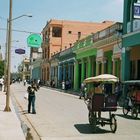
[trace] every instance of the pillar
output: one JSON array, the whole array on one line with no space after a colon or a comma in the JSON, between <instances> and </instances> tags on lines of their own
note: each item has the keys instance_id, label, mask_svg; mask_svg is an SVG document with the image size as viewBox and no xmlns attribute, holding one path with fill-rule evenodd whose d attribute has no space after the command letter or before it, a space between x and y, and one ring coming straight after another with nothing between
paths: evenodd
<instances>
[{"instance_id":1,"label":"pillar","mask_svg":"<svg viewBox=\"0 0 140 140\"><path fill-rule=\"evenodd\" d=\"M71 63L68 63L68 80L72 79L71 78Z\"/></svg>"},{"instance_id":2,"label":"pillar","mask_svg":"<svg viewBox=\"0 0 140 140\"><path fill-rule=\"evenodd\" d=\"M63 79L65 82L66 78L66 66L67 65L63 64Z\"/></svg>"},{"instance_id":3,"label":"pillar","mask_svg":"<svg viewBox=\"0 0 140 140\"><path fill-rule=\"evenodd\" d=\"M111 74L116 75L115 72L116 67L115 63L115 59L112 59L113 65L113 73Z\"/></svg>"},{"instance_id":4,"label":"pillar","mask_svg":"<svg viewBox=\"0 0 140 140\"><path fill-rule=\"evenodd\" d=\"M105 68L105 62L106 64L105 60L102 60L101 64L102 62L102 68L101 73L104 74Z\"/></svg>"},{"instance_id":5,"label":"pillar","mask_svg":"<svg viewBox=\"0 0 140 140\"><path fill-rule=\"evenodd\" d=\"M123 48L124 50L122 54L122 76L121 76L123 81L131 79L130 78L130 53L128 50L127 52L125 48Z\"/></svg>"},{"instance_id":6,"label":"pillar","mask_svg":"<svg viewBox=\"0 0 140 140\"><path fill-rule=\"evenodd\" d=\"M96 76L99 75L99 63L100 62L96 61Z\"/></svg>"},{"instance_id":7,"label":"pillar","mask_svg":"<svg viewBox=\"0 0 140 140\"><path fill-rule=\"evenodd\" d=\"M88 77L91 77L92 75L92 66L91 59L92 58L88 57Z\"/></svg>"},{"instance_id":8,"label":"pillar","mask_svg":"<svg viewBox=\"0 0 140 140\"><path fill-rule=\"evenodd\" d=\"M79 80L79 68L78 61L75 61L74 64L74 90L78 90Z\"/></svg>"},{"instance_id":9,"label":"pillar","mask_svg":"<svg viewBox=\"0 0 140 140\"><path fill-rule=\"evenodd\" d=\"M84 59L82 59L82 66L81 79L81 84L85 78L85 66Z\"/></svg>"}]
</instances>

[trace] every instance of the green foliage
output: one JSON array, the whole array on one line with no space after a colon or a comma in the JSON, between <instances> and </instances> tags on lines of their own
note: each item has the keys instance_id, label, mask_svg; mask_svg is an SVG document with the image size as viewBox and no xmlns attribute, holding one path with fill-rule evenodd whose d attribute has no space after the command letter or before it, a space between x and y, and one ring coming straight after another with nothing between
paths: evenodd
<instances>
[{"instance_id":1,"label":"green foliage","mask_svg":"<svg viewBox=\"0 0 140 140\"><path fill-rule=\"evenodd\" d=\"M4 61L0 61L0 76L1 78L4 74Z\"/></svg>"}]
</instances>

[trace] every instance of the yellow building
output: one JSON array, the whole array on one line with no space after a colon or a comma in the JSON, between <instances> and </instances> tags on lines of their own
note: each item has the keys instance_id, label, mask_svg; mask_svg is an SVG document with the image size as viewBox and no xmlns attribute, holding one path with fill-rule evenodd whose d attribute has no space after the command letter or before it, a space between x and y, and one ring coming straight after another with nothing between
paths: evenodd
<instances>
[{"instance_id":1,"label":"yellow building","mask_svg":"<svg viewBox=\"0 0 140 140\"><path fill-rule=\"evenodd\" d=\"M22 63L22 77L23 81L25 79L27 79L25 80L30 79L30 60L26 58L25 58Z\"/></svg>"}]
</instances>

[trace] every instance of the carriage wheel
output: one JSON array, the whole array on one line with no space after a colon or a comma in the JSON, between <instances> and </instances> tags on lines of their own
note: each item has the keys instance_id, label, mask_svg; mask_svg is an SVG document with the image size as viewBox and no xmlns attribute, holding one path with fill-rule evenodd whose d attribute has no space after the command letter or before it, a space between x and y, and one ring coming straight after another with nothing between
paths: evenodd
<instances>
[{"instance_id":1,"label":"carriage wheel","mask_svg":"<svg viewBox=\"0 0 140 140\"><path fill-rule=\"evenodd\" d=\"M123 114L126 116L127 115L129 111L128 108L127 109L124 105L123 107Z\"/></svg>"},{"instance_id":2,"label":"carriage wheel","mask_svg":"<svg viewBox=\"0 0 140 140\"><path fill-rule=\"evenodd\" d=\"M89 122L91 125L96 127L96 113L94 112L95 113L89 112L88 119L89 117Z\"/></svg>"},{"instance_id":3,"label":"carriage wheel","mask_svg":"<svg viewBox=\"0 0 140 140\"><path fill-rule=\"evenodd\" d=\"M139 111L138 107L134 106L133 108L132 106L131 112L132 118L136 119L138 117L138 113Z\"/></svg>"},{"instance_id":4,"label":"carriage wheel","mask_svg":"<svg viewBox=\"0 0 140 140\"><path fill-rule=\"evenodd\" d=\"M127 98L124 100L123 109L123 114L126 116L128 114L129 110L130 110L128 105L129 101Z\"/></svg>"},{"instance_id":5,"label":"carriage wheel","mask_svg":"<svg viewBox=\"0 0 140 140\"><path fill-rule=\"evenodd\" d=\"M117 122L115 118L115 115L112 114L111 118L110 127L112 132L115 133L117 128Z\"/></svg>"}]
</instances>

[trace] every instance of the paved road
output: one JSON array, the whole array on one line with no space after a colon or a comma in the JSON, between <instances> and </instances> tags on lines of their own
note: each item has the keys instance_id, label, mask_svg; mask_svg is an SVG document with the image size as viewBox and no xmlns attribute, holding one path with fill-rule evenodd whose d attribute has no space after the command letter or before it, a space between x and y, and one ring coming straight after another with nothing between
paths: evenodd
<instances>
[{"instance_id":1,"label":"paved road","mask_svg":"<svg viewBox=\"0 0 140 140\"><path fill-rule=\"evenodd\" d=\"M45 88L41 88L38 92L36 96L36 108L37 114L30 114L26 113L27 111L27 100L24 99L24 93L26 92L26 88L21 84L13 84L12 87L12 94L15 98L19 109L18 113L20 116L29 127L34 129L34 133L36 133L36 137L33 133L32 135L34 136L34 140L38 140L40 136L41 140L96 140L105 140L103 139L112 140L116 140L120 139L127 140L139 140L140 138L140 119L135 120L131 119L131 117L124 118L120 109L116 112L116 116L118 124L118 126L117 130L115 134L111 133L110 128L110 127L106 125L105 127L100 127L96 133L93 133L93 131L88 122L88 116L87 118L88 111L86 106L83 100L79 100L77 96L71 95L57 91ZM104 114L105 116L108 114Z\"/></svg>"}]
</instances>

